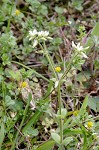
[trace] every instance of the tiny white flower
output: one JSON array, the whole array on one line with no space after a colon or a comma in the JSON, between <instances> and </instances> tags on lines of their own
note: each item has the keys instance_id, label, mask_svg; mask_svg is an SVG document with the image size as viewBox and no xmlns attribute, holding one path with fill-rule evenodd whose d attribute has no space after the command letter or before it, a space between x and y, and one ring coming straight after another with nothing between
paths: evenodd
<instances>
[{"instance_id":1,"label":"tiny white flower","mask_svg":"<svg viewBox=\"0 0 99 150\"><path fill-rule=\"evenodd\" d=\"M37 46L38 42L39 41L35 40L34 39L33 48L36 46Z\"/></svg>"},{"instance_id":2,"label":"tiny white flower","mask_svg":"<svg viewBox=\"0 0 99 150\"><path fill-rule=\"evenodd\" d=\"M13 119L15 117L17 113L15 112L11 112L10 114Z\"/></svg>"},{"instance_id":3,"label":"tiny white flower","mask_svg":"<svg viewBox=\"0 0 99 150\"><path fill-rule=\"evenodd\" d=\"M72 21L68 21L68 22L71 26L72 22Z\"/></svg>"},{"instance_id":4,"label":"tiny white flower","mask_svg":"<svg viewBox=\"0 0 99 150\"><path fill-rule=\"evenodd\" d=\"M29 40L33 39L36 34L37 36L37 32L38 33L36 29L35 28L32 32L30 29L29 34L29 38L30 36Z\"/></svg>"},{"instance_id":5,"label":"tiny white flower","mask_svg":"<svg viewBox=\"0 0 99 150\"><path fill-rule=\"evenodd\" d=\"M49 39L52 40L50 39L54 39L48 36L49 34L49 32L47 31L39 31L38 33L36 29L32 30L34 31L30 30L29 33L30 34L26 37L29 37L29 40L33 40L33 48L36 47L39 42L45 41Z\"/></svg>"},{"instance_id":6,"label":"tiny white flower","mask_svg":"<svg viewBox=\"0 0 99 150\"><path fill-rule=\"evenodd\" d=\"M48 31L40 31L39 33L38 31L38 36L41 37L46 37L50 34L49 33Z\"/></svg>"},{"instance_id":7,"label":"tiny white flower","mask_svg":"<svg viewBox=\"0 0 99 150\"><path fill-rule=\"evenodd\" d=\"M46 30L44 33L44 36L48 36L49 34L48 30L47 32Z\"/></svg>"},{"instance_id":8,"label":"tiny white flower","mask_svg":"<svg viewBox=\"0 0 99 150\"><path fill-rule=\"evenodd\" d=\"M72 47L74 48L80 53L82 57L87 58L88 58L86 54L85 55L84 50L89 48L90 47L85 47L84 49L84 47L79 44L81 43L79 43L76 45L72 40Z\"/></svg>"},{"instance_id":9,"label":"tiny white flower","mask_svg":"<svg viewBox=\"0 0 99 150\"><path fill-rule=\"evenodd\" d=\"M42 35L42 31L39 31L38 34L39 37L43 36Z\"/></svg>"},{"instance_id":10,"label":"tiny white flower","mask_svg":"<svg viewBox=\"0 0 99 150\"><path fill-rule=\"evenodd\" d=\"M99 133L94 133L96 132L92 133L92 135L97 135Z\"/></svg>"},{"instance_id":11,"label":"tiny white flower","mask_svg":"<svg viewBox=\"0 0 99 150\"><path fill-rule=\"evenodd\" d=\"M81 47L79 42L77 45L72 41L72 47L73 47L79 51L83 50L84 49L82 45Z\"/></svg>"},{"instance_id":12,"label":"tiny white flower","mask_svg":"<svg viewBox=\"0 0 99 150\"><path fill-rule=\"evenodd\" d=\"M74 42L73 40L72 42L72 46L73 48L77 48L77 47Z\"/></svg>"}]
</instances>

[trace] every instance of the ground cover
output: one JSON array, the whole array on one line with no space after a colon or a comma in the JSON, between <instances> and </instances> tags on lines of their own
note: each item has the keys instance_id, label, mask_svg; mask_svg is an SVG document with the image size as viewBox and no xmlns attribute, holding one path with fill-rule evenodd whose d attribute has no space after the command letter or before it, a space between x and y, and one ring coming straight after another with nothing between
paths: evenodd
<instances>
[{"instance_id":1,"label":"ground cover","mask_svg":"<svg viewBox=\"0 0 99 150\"><path fill-rule=\"evenodd\" d=\"M2 0L0 3L0 149L3 150L47 150L99 150L99 118L98 114L99 110L99 4L98 0L89 1L81 0L73 0L69 1L59 0L51 1L53 0L15 0L17 1Z\"/></svg>"}]
</instances>

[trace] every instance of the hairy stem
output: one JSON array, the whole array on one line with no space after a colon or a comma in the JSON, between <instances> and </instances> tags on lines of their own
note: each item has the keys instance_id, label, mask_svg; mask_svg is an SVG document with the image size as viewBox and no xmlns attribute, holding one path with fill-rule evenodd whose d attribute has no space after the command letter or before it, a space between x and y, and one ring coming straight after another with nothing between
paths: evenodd
<instances>
[{"instance_id":1,"label":"hairy stem","mask_svg":"<svg viewBox=\"0 0 99 150\"><path fill-rule=\"evenodd\" d=\"M59 81L58 88L58 100L59 108L60 122L60 142L62 145L63 139L63 121L61 116L62 114L61 107L62 109L62 104L61 97L61 93L60 89L61 83Z\"/></svg>"}]
</instances>

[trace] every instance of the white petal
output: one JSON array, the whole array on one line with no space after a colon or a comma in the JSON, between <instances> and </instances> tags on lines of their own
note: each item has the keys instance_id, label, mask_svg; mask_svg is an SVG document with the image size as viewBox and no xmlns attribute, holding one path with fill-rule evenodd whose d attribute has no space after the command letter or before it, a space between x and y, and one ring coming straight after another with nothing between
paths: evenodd
<instances>
[{"instance_id":1,"label":"white petal","mask_svg":"<svg viewBox=\"0 0 99 150\"><path fill-rule=\"evenodd\" d=\"M37 34L37 30L35 28L32 32L30 29L29 33L29 36L33 37Z\"/></svg>"},{"instance_id":2,"label":"white petal","mask_svg":"<svg viewBox=\"0 0 99 150\"><path fill-rule=\"evenodd\" d=\"M77 45L78 49L80 47L80 43L78 43Z\"/></svg>"},{"instance_id":3,"label":"white petal","mask_svg":"<svg viewBox=\"0 0 99 150\"><path fill-rule=\"evenodd\" d=\"M79 51L83 50L83 46L82 45L81 47L79 42L77 45L77 50Z\"/></svg>"},{"instance_id":4,"label":"white petal","mask_svg":"<svg viewBox=\"0 0 99 150\"><path fill-rule=\"evenodd\" d=\"M35 40L34 39L33 48L37 46L38 42L39 41Z\"/></svg>"},{"instance_id":5,"label":"white petal","mask_svg":"<svg viewBox=\"0 0 99 150\"><path fill-rule=\"evenodd\" d=\"M82 52L81 51L82 56L87 59L88 58L86 54Z\"/></svg>"},{"instance_id":6,"label":"white petal","mask_svg":"<svg viewBox=\"0 0 99 150\"><path fill-rule=\"evenodd\" d=\"M47 31L45 31L44 35L47 36L49 35L49 32Z\"/></svg>"},{"instance_id":7,"label":"white petal","mask_svg":"<svg viewBox=\"0 0 99 150\"><path fill-rule=\"evenodd\" d=\"M68 21L69 24L72 24L72 21Z\"/></svg>"},{"instance_id":8,"label":"white petal","mask_svg":"<svg viewBox=\"0 0 99 150\"><path fill-rule=\"evenodd\" d=\"M39 33L38 31L38 36L41 36L42 34L41 30Z\"/></svg>"},{"instance_id":9,"label":"white petal","mask_svg":"<svg viewBox=\"0 0 99 150\"><path fill-rule=\"evenodd\" d=\"M47 31L40 31L39 33L38 31L38 36L43 37L47 37L49 34L49 32Z\"/></svg>"},{"instance_id":10,"label":"white petal","mask_svg":"<svg viewBox=\"0 0 99 150\"><path fill-rule=\"evenodd\" d=\"M74 42L73 40L72 42L72 47L77 48L77 47Z\"/></svg>"}]
</instances>

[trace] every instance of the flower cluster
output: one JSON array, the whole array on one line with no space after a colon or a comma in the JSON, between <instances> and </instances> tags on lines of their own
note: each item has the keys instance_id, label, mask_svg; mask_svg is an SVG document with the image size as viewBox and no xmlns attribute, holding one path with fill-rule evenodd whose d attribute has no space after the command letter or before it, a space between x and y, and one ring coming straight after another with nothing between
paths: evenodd
<instances>
[{"instance_id":1,"label":"flower cluster","mask_svg":"<svg viewBox=\"0 0 99 150\"><path fill-rule=\"evenodd\" d=\"M37 46L37 44L41 41L46 41L48 39L53 39L47 35L49 35L49 32L47 31L40 31L38 32L35 28L32 32L32 30L29 31L29 36L28 34L29 40L33 40L33 48Z\"/></svg>"},{"instance_id":2,"label":"flower cluster","mask_svg":"<svg viewBox=\"0 0 99 150\"><path fill-rule=\"evenodd\" d=\"M79 52L80 57L87 58L88 58L87 55L86 55L84 50L88 49L90 47L85 47L84 49L84 47L79 44L81 43L79 43L76 45L72 40L72 46L77 52L78 54Z\"/></svg>"}]
</instances>

